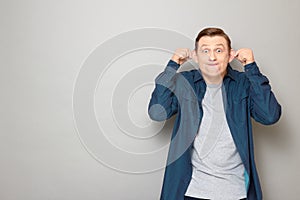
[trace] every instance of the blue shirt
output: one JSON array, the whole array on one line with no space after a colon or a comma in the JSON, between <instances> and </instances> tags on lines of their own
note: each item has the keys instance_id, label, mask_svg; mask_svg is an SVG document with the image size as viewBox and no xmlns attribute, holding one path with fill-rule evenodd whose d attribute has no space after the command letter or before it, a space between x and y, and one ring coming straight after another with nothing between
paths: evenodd
<instances>
[{"instance_id":1,"label":"blue shirt","mask_svg":"<svg viewBox=\"0 0 300 200\"><path fill-rule=\"evenodd\" d=\"M151 119L158 121L164 121L177 114L174 125L169 150L161 195L161 200L184 200L184 195L191 179L192 171L191 156L193 143L199 128L203 115L202 102L206 89L206 84L201 74L200 70L194 70L177 73L179 66L176 62L170 60L164 71L155 79L155 87L149 105L148 112ZM279 120L281 113L281 107L277 101L272 91L267 78L259 70L255 62L245 66L245 72L234 71L228 63L227 72L223 80L222 92L226 117L232 136L245 168L245 184L247 188L247 200L262 200L262 193L254 157L254 152L251 117L258 122L267 125L273 124Z\"/></svg>"}]
</instances>

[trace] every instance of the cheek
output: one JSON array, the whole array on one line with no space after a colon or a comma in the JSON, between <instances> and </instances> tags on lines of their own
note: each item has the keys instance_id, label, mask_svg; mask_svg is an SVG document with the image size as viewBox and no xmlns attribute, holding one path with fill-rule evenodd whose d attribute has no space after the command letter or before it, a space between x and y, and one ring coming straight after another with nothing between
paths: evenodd
<instances>
[{"instance_id":1,"label":"cheek","mask_svg":"<svg viewBox=\"0 0 300 200\"><path fill-rule=\"evenodd\" d=\"M229 56L220 56L219 58L219 62L220 60L222 64L223 62L223 65L226 65L226 67L229 62Z\"/></svg>"},{"instance_id":2,"label":"cheek","mask_svg":"<svg viewBox=\"0 0 300 200\"><path fill-rule=\"evenodd\" d=\"M200 58L199 56L197 60L199 64L202 64L207 62L208 60L208 56L201 56Z\"/></svg>"},{"instance_id":3,"label":"cheek","mask_svg":"<svg viewBox=\"0 0 300 200\"><path fill-rule=\"evenodd\" d=\"M223 60L223 61L228 63L229 61L229 55L227 54L219 57L221 58L219 59Z\"/></svg>"}]
</instances>

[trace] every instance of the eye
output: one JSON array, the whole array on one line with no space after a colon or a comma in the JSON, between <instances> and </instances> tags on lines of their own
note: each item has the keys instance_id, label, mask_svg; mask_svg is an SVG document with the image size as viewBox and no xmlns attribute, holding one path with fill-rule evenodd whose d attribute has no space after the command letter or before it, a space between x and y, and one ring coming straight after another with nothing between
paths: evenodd
<instances>
[{"instance_id":1,"label":"eye","mask_svg":"<svg viewBox=\"0 0 300 200\"><path fill-rule=\"evenodd\" d=\"M222 53L224 51L221 49L217 49L216 52L218 53Z\"/></svg>"},{"instance_id":2,"label":"eye","mask_svg":"<svg viewBox=\"0 0 300 200\"><path fill-rule=\"evenodd\" d=\"M209 51L208 49L203 49L201 52L206 54L210 52Z\"/></svg>"}]
</instances>

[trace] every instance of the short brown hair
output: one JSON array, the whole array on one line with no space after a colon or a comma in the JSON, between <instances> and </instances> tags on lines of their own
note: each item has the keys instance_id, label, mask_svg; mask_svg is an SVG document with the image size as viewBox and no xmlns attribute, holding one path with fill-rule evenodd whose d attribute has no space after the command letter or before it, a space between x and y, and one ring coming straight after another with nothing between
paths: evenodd
<instances>
[{"instance_id":1,"label":"short brown hair","mask_svg":"<svg viewBox=\"0 0 300 200\"><path fill-rule=\"evenodd\" d=\"M224 37L227 42L229 52L231 49L231 41L229 37L222 29L218 28L206 28L199 32L199 33L195 40L195 48L197 51L198 43L200 39L201 38L205 36L213 37L214 36L219 36Z\"/></svg>"}]
</instances>

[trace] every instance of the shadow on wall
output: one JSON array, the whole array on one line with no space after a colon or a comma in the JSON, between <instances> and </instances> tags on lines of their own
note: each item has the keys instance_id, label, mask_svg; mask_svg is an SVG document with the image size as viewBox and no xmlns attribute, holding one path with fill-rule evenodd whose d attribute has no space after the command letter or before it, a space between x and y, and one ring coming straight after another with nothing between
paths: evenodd
<instances>
[{"instance_id":1,"label":"shadow on wall","mask_svg":"<svg viewBox=\"0 0 300 200\"><path fill-rule=\"evenodd\" d=\"M294 130L290 130L290 127L286 118L282 115L279 121L275 124L266 126L256 122L253 119L253 131L255 143L257 148L263 147L262 146L262 145L266 145L279 151L286 151L291 148L293 142L292 135L292 131ZM259 152L259 149L256 150Z\"/></svg>"}]
</instances>

